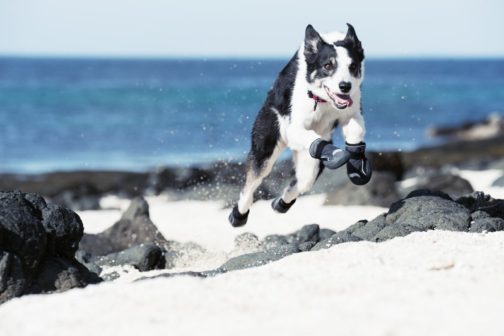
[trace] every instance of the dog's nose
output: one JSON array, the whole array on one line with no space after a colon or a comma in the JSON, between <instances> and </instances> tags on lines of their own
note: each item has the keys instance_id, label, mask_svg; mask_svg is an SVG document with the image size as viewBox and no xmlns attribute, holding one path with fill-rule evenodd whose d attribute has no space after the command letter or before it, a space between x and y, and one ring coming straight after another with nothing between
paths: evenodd
<instances>
[{"instance_id":1,"label":"dog's nose","mask_svg":"<svg viewBox=\"0 0 504 336\"><path fill-rule=\"evenodd\" d=\"M351 84L352 83L343 81L339 83L339 87L342 93L348 93L351 89Z\"/></svg>"}]
</instances>

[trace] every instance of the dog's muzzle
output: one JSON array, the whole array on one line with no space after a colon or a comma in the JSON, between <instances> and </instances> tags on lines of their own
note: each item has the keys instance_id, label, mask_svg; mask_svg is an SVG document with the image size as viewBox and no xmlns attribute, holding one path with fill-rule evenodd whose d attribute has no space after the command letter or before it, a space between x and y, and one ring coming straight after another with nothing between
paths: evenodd
<instances>
[{"instance_id":1,"label":"dog's muzzle","mask_svg":"<svg viewBox=\"0 0 504 336\"><path fill-rule=\"evenodd\" d=\"M344 94L340 94L332 92L327 86L323 87L335 106L339 109L344 109L353 105L353 101L350 96L351 95Z\"/></svg>"}]
</instances>

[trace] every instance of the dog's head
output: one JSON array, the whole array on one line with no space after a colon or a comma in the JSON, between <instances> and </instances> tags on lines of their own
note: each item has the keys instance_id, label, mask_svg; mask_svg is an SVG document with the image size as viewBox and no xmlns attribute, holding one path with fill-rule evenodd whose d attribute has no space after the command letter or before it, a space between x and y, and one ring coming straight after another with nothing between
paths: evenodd
<instances>
[{"instance_id":1,"label":"dog's head","mask_svg":"<svg viewBox=\"0 0 504 336\"><path fill-rule=\"evenodd\" d=\"M304 48L304 52L307 68L306 78L308 83L309 90L332 103L334 107L340 110L346 109L352 105L355 94L360 88L361 83L363 79L363 69L364 51L352 25L348 24L348 29L346 35L343 39L333 41L322 38L320 34L310 25L307 26L305 35Z\"/></svg>"}]
</instances>

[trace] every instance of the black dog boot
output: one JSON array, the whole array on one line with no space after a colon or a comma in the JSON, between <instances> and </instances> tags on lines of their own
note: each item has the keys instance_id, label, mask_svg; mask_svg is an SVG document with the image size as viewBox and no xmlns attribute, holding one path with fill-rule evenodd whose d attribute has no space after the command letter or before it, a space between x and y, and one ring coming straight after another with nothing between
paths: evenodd
<instances>
[{"instance_id":1,"label":"black dog boot","mask_svg":"<svg viewBox=\"0 0 504 336\"><path fill-rule=\"evenodd\" d=\"M310 145L309 152L312 157L321 160L325 167L332 169L336 169L340 167L346 163L350 158L350 153L337 147L330 142L321 139L317 139Z\"/></svg>"},{"instance_id":2,"label":"black dog boot","mask_svg":"<svg viewBox=\"0 0 504 336\"><path fill-rule=\"evenodd\" d=\"M296 201L296 199L289 203L284 202L282 198L281 197L277 197L279 198L274 199L271 205L272 205L273 210L279 213L286 213L292 206Z\"/></svg>"},{"instance_id":3,"label":"black dog boot","mask_svg":"<svg viewBox=\"0 0 504 336\"><path fill-rule=\"evenodd\" d=\"M246 214L241 214L238 209L237 205L235 205L229 215L228 219L230 223L233 227L239 227L243 226L247 223L248 217L250 210L245 213Z\"/></svg>"},{"instance_id":4,"label":"black dog boot","mask_svg":"<svg viewBox=\"0 0 504 336\"><path fill-rule=\"evenodd\" d=\"M350 154L350 158L347 164L347 173L349 178L353 184L358 185L363 185L367 184L370 180L372 176L372 168L370 163L365 155L366 145L364 142L357 144L346 144L346 149Z\"/></svg>"}]
</instances>

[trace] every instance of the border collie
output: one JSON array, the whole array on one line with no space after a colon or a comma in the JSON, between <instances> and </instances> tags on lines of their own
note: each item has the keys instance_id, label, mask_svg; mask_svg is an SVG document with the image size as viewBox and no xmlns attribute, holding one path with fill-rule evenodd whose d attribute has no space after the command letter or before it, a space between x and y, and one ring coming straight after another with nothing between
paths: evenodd
<instances>
[{"instance_id":1,"label":"border collie","mask_svg":"<svg viewBox=\"0 0 504 336\"><path fill-rule=\"evenodd\" d=\"M364 51L352 25L348 24L347 34L337 32L321 35L309 24L306 28L304 42L289 62L279 74L253 124L251 147L247 160L245 185L241 191L239 200L230 213L229 220L232 226L237 227L246 224L255 191L270 172L275 162L283 150L288 147L292 150L295 169L295 177L281 195L272 202L273 210L282 213L286 213L295 202L298 196L310 189L324 168L335 169L346 164L349 178L356 185L366 184L371 178L372 170L369 162L365 156L365 127L361 109L361 85L364 75ZM332 144L333 133L337 125L341 126L346 145L343 150Z\"/></svg>"}]
</instances>

